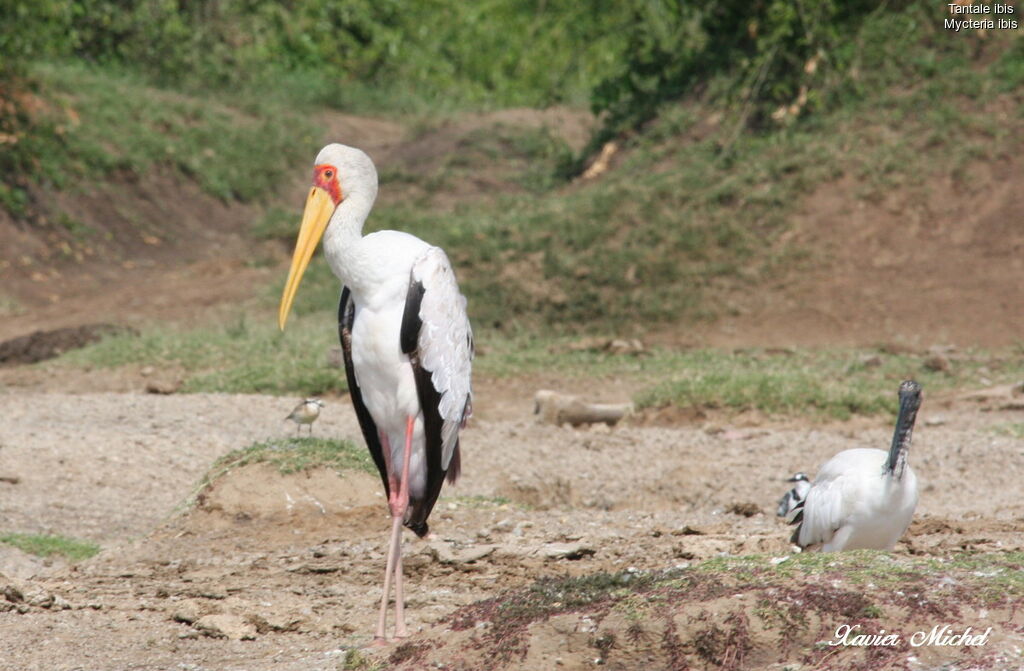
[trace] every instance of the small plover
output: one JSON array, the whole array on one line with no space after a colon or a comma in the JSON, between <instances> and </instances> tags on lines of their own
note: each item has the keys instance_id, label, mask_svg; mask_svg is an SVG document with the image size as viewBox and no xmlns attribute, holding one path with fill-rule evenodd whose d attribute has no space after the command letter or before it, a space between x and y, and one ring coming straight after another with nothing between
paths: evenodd
<instances>
[{"instance_id":1,"label":"small plover","mask_svg":"<svg viewBox=\"0 0 1024 671\"><path fill-rule=\"evenodd\" d=\"M320 415L321 408L325 405L321 400L313 398L307 398L298 404L294 409L285 419L293 421L297 424L297 436L301 432L301 428L304 424L309 426L309 434L312 435L312 425Z\"/></svg>"}]
</instances>

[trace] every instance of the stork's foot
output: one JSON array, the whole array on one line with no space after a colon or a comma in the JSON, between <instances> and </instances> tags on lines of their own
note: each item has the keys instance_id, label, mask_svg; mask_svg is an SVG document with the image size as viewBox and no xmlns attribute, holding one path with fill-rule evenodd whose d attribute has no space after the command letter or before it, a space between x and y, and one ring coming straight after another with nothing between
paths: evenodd
<instances>
[{"instance_id":1,"label":"stork's foot","mask_svg":"<svg viewBox=\"0 0 1024 671\"><path fill-rule=\"evenodd\" d=\"M390 638L375 635L369 647L378 648L383 648L395 643L401 643L409 639L410 635L406 633L399 634L397 633Z\"/></svg>"}]
</instances>

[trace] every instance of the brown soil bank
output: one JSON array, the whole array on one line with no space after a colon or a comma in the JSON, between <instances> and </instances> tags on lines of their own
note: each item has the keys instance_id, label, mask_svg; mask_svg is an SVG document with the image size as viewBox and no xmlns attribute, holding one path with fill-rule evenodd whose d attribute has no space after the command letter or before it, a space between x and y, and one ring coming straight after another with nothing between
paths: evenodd
<instances>
[{"instance_id":1,"label":"brown soil bank","mask_svg":"<svg viewBox=\"0 0 1024 671\"><path fill-rule=\"evenodd\" d=\"M764 286L722 286L714 311L721 316L710 324L687 324L682 336L674 328L665 338L712 345L873 344L893 341L909 345L949 344L996 346L1016 344L1024 331L1024 195L1016 186L1024 181L1024 154L1018 148L1006 147L997 161L970 164L956 175L951 172L921 184L906 183L866 195L866 187L851 176L820 185L796 206L785 241L805 258ZM136 179L121 179L81 192L62 194L55 201L94 233L84 243L59 225L28 227L0 213L0 277L0 339L99 321L131 324L155 319L191 322L216 307L236 305L282 273L289 251L277 243L254 241L249 225L263 215L261 206L221 203L179 177L155 174ZM466 139L507 127L546 128L578 149L593 121L587 115L567 110L508 110L487 115L469 115L425 132L414 133L396 123L337 114L326 115L324 123L331 139L341 138L370 150L382 169L426 176L465 150ZM523 188L509 174L510 167L496 159L485 168L453 172L431 191L397 182L382 192L381 198L416 203L427 197L438 208ZM278 196L281 206L299 211L308 176L305 167L298 165Z\"/></svg>"},{"instance_id":2,"label":"brown soil bank","mask_svg":"<svg viewBox=\"0 0 1024 671\"><path fill-rule=\"evenodd\" d=\"M1018 154L995 163L976 163L964 171L969 180L947 175L935 182L888 191L870 200L857 195L861 187L851 176L822 185L803 201L793 219L789 242L808 253L810 261L773 284L730 297L735 313L698 330L697 338L717 344L773 346L790 345L867 345L890 341L915 346L938 344L1005 346L1020 342L1024 326L1024 194L1017 186L1024 181L1024 160Z\"/></svg>"}]
</instances>

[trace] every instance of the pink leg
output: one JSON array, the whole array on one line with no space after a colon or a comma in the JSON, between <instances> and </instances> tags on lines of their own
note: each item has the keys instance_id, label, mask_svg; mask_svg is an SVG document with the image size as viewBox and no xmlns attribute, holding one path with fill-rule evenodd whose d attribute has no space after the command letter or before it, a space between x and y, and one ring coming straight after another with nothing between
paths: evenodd
<instances>
[{"instance_id":1,"label":"pink leg","mask_svg":"<svg viewBox=\"0 0 1024 671\"><path fill-rule=\"evenodd\" d=\"M391 581L396 559L396 550L400 544L402 517L393 517L392 526L387 558L382 597L379 613L377 630L374 637L374 645L383 645L387 643L386 632L386 614Z\"/></svg>"},{"instance_id":2,"label":"pink leg","mask_svg":"<svg viewBox=\"0 0 1024 671\"><path fill-rule=\"evenodd\" d=\"M395 638L407 638L408 634L405 623L404 612L404 598L401 541L400 538L396 550L395 574L396 606L396 619ZM408 508L409 496L409 474L411 458L414 423L414 417L408 416L406 424L405 446L403 457L403 466L399 500L402 518Z\"/></svg>"},{"instance_id":3,"label":"pink leg","mask_svg":"<svg viewBox=\"0 0 1024 671\"><path fill-rule=\"evenodd\" d=\"M407 421L401 478L397 483L391 472L390 445L385 435L380 436L387 471L389 475L389 506L392 517L392 527L388 550L382 600L379 613L378 625L374 640L374 645L382 645L386 643L386 614L392 576L395 582L396 617L395 638L406 638L408 635L404 619L404 596L401 551L401 528L408 505L409 497L409 487L408 483L411 458L414 417L408 417Z\"/></svg>"},{"instance_id":4,"label":"pink leg","mask_svg":"<svg viewBox=\"0 0 1024 671\"><path fill-rule=\"evenodd\" d=\"M393 558L394 536L400 533L400 521L393 518L392 527L386 560L386 567L377 628L374 638L374 645L384 645L386 641L386 615L390 589L390 585L394 562ZM385 470L388 474L389 494L389 506L397 490L397 483L392 475L391 464L391 450L388 438L383 432L378 432L385 463Z\"/></svg>"}]
</instances>

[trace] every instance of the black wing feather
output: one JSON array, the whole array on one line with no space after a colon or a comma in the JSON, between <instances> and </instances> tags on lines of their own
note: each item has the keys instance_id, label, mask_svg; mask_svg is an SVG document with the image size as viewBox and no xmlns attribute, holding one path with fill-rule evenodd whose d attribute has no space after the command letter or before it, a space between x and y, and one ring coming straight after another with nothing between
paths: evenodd
<instances>
[{"instance_id":1,"label":"black wing feather","mask_svg":"<svg viewBox=\"0 0 1024 671\"><path fill-rule=\"evenodd\" d=\"M425 290L422 283L412 278L409 286L400 334L400 342L403 352L409 355L413 369L423 420L427 470L427 481L423 498L410 500L410 513L404 524L421 538L429 532L427 520L436 502L445 479L446 471L442 466L443 452L442 434L443 422L439 409L441 394L434 386L431 373L422 367L419 360L418 343L422 322L419 312ZM448 467L458 469L458 444Z\"/></svg>"},{"instance_id":2,"label":"black wing feather","mask_svg":"<svg viewBox=\"0 0 1024 671\"><path fill-rule=\"evenodd\" d=\"M425 289L422 283L414 279L409 284L400 333L400 344L403 354L411 355L418 350L418 340L422 323L419 314Z\"/></svg>"},{"instance_id":3,"label":"black wing feather","mask_svg":"<svg viewBox=\"0 0 1024 671\"><path fill-rule=\"evenodd\" d=\"M389 480L385 461L377 427L364 402L356 380L352 359L351 335L355 317L354 305L350 300L350 292L347 287L343 287L339 303L338 316L339 333L343 354L349 391L352 401L365 441L381 477L385 490L386 496L390 497Z\"/></svg>"}]
</instances>

